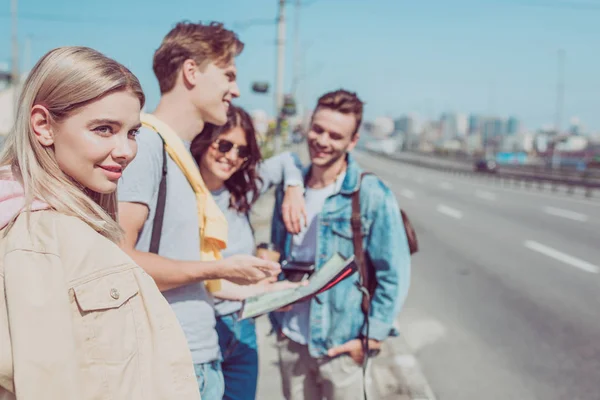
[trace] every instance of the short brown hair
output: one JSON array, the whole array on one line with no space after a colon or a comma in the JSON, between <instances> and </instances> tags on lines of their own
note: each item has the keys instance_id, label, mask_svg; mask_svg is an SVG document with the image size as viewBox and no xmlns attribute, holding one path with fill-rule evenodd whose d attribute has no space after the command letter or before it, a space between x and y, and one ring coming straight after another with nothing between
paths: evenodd
<instances>
[{"instance_id":1,"label":"short brown hair","mask_svg":"<svg viewBox=\"0 0 600 400\"><path fill-rule=\"evenodd\" d=\"M153 69L159 83L161 94L169 92L175 85L178 73L186 60L191 59L200 65L207 60L213 61L219 65L227 65L238 55L242 52L244 45L235 33L224 28L223 24L218 22L212 22L208 24L185 22L179 22L165 37L161 45L155 52L153 62Z\"/></svg>"},{"instance_id":2,"label":"short brown hair","mask_svg":"<svg viewBox=\"0 0 600 400\"><path fill-rule=\"evenodd\" d=\"M353 135L355 135L358 131L362 122L364 102L360 100L355 92L351 92L343 89L338 89L338 90L326 93L319 98L315 112L321 108L328 109L345 114L353 114L356 119L356 126Z\"/></svg>"}]
</instances>

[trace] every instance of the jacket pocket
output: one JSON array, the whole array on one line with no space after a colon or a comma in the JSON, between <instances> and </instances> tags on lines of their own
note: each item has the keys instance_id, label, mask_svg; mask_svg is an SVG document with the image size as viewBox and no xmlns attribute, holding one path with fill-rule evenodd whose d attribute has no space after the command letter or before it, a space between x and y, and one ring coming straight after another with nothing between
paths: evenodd
<instances>
[{"instance_id":1,"label":"jacket pocket","mask_svg":"<svg viewBox=\"0 0 600 400\"><path fill-rule=\"evenodd\" d=\"M104 361L108 363L117 363L130 359L137 349L137 337L134 310L131 301L139 293L139 287L132 270L128 270L110 273L80 284L73 286L74 297L78 306L83 349L90 359Z\"/></svg>"}]
</instances>

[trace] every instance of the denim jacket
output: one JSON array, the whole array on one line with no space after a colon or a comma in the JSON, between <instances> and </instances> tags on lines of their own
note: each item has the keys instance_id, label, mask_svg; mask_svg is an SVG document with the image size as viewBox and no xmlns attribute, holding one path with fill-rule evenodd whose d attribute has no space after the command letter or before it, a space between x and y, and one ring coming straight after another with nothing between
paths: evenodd
<instances>
[{"instance_id":1,"label":"denim jacket","mask_svg":"<svg viewBox=\"0 0 600 400\"><path fill-rule=\"evenodd\" d=\"M406 297L410 281L410 255L405 231L397 202L393 193L383 182L373 175L367 175L363 180L360 194L363 241L363 246L374 269L377 285L371 301L368 337L380 341L395 333L393 323ZM355 273L331 289L318 295L310 301L309 353L315 358L327 355L327 350L366 335L366 326L361 308L362 294L358 286L359 274ZM338 251L344 258L354 255L352 228L350 220L352 211L351 194L357 190L362 169L349 153L346 175L339 192L329 197L318 217L317 244L315 266L317 270ZM287 233L282 219L281 208L284 192L280 187L276 194L276 202L272 224L271 240L282 252L282 259L286 259L290 252L291 235ZM280 332L283 314L275 312L269 316L275 332Z\"/></svg>"}]
</instances>

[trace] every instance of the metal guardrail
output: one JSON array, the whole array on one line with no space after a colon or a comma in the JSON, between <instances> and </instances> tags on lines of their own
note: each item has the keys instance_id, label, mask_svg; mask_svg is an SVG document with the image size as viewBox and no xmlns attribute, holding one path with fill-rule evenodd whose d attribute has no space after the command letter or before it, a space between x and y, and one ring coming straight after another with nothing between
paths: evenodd
<instances>
[{"instance_id":1,"label":"metal guardrail","mask_svg":"<svg viewBox=\"0 0 600 400\"><path fill-rule=\"evenodd\" d=\"M585 190L585 196L591 199L594 191L600 190L600 171L592 170L581 172L569 170L550 170L543 167L533 166L522 167L516 166L500 166L496 172L490 172L476 171L473 162L453 160L443 158L400 153L388 154L369 150L370 153L404 163L426 168L438 170L455 174L484 177L531 187L537 186L540 190L549 184L552 191L557 191L559 187L566 187L569 194L573 194L576 188L581 188Z\"/></svg>"}]
</instances>

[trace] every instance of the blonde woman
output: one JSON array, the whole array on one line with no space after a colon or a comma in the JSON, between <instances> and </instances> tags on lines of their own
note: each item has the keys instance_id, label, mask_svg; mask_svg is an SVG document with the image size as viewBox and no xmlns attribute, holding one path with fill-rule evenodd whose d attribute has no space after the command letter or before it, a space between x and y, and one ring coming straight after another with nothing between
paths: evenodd
<instances>
[{"instance_id":1,"label":"blonde woman","mask_svg":"<svg viewBox=\"0 0 600 400\"><path fill-rule=\"evenodd\" d=\"M173 313L152 279L118 247L123 233L116 221L115 190L122 171L135 156L137 149L135 138L140 124L139 116L145 100L138 79L122 65L89 48L65 47L48 52L35 66L24 84L14 127L7 138L0 162L0 338L0 399L45 399L76 400L99 399L200 399L191 358L184 335Z\"/></svg>"}]
</instances>

